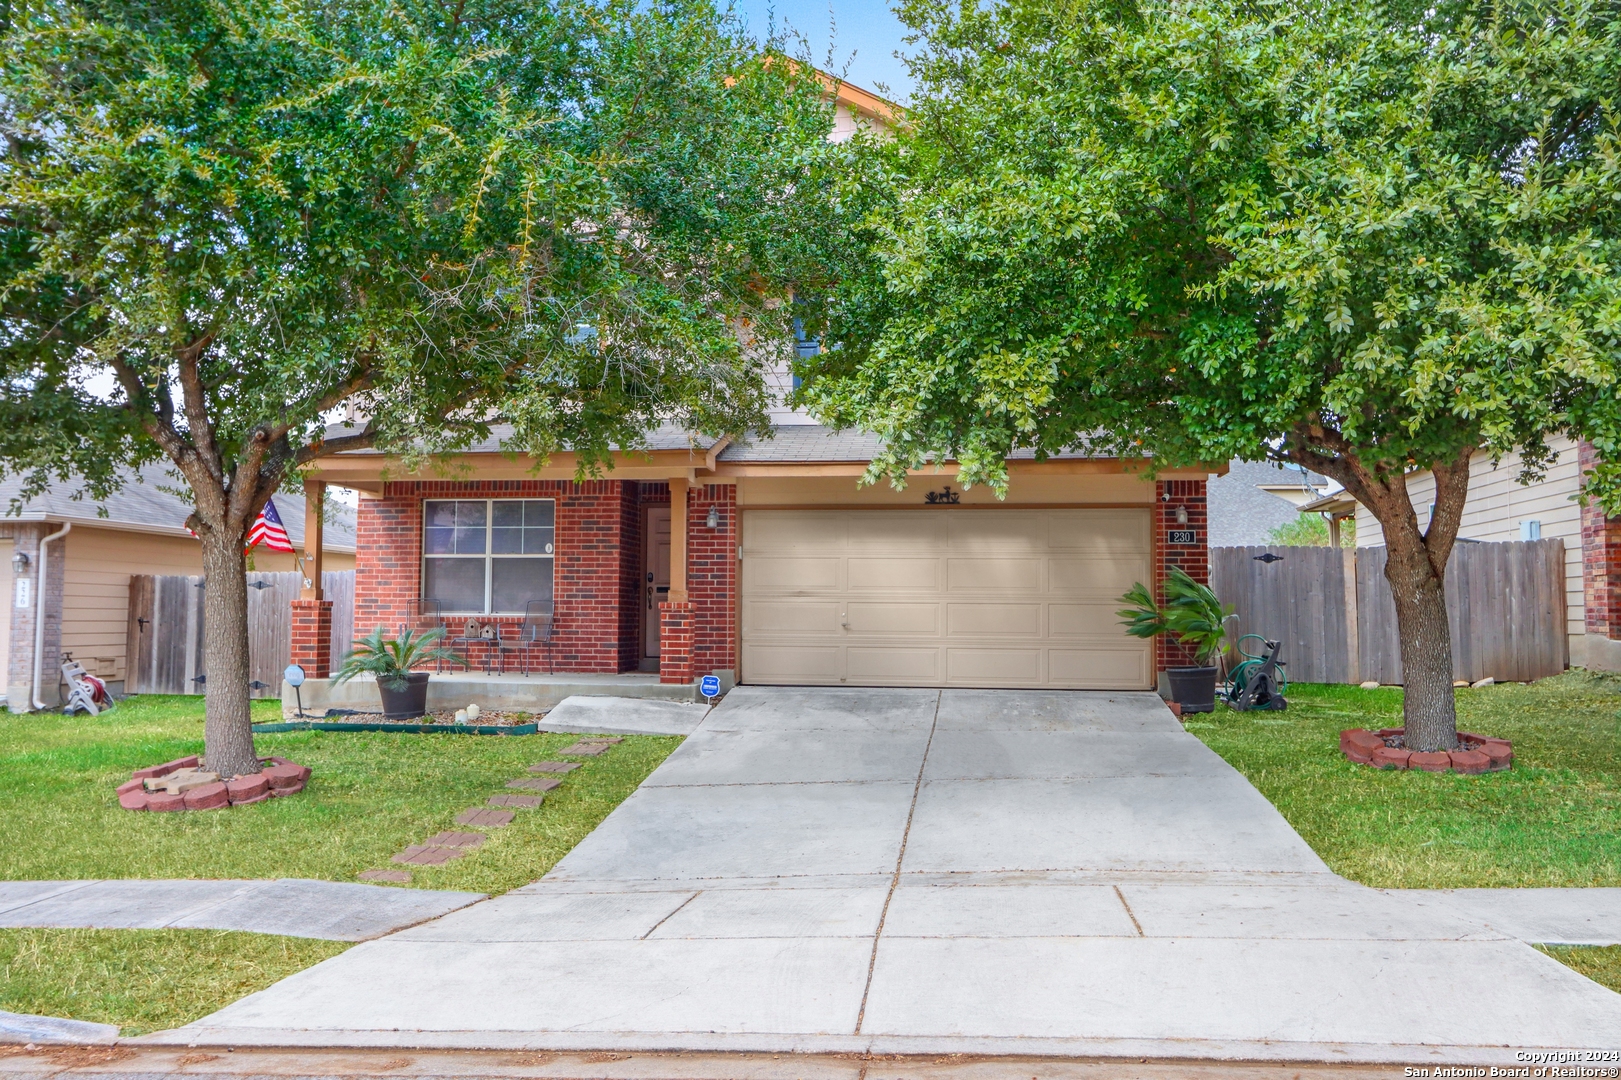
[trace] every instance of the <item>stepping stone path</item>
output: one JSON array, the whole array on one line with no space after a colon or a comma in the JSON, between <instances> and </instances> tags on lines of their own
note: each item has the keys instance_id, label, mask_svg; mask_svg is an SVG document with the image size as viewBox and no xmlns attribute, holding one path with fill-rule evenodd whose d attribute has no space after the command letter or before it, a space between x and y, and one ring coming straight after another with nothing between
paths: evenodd
<instances>
[{"instance_id":1,"label":"stepping stone path","mask_svg":"<svg viewBox=\"0 0 1621 1080\"><path fill-rule=\"evenodd\" d=\"M603 753L613 745L623 741L620 737L605 736L591 739L583 739L568 747L558 751L559 754L569 756L589 756L594 757Z\"/></svg>"},{"instance_id":2,"label":"stepping stone path","mask_svg":"<svg viewBox=\"0 0 1621 1080\"><path fill-rule=\"evenodd\" d=\"M478 828L499 828L510 824L517 816L512 808L537 808L544 802L544 793L561 786L560 776L581 767L578 762L542 761L528 767L527 772L540 775L522 777L507 782L507 788L535 792L531 794L501 794L488 797L487 806L470 808L456 817L456 824ZM463 856L470 850L484 844L486 837L483 833L445 831L420 844L412 845L392 857L392 862L414 866L441 865ZM580 740L557 753L561 755L596 757L623 740L615 735ZM389 869L367 869L356 876L361 880L407 884L411 879L409 871Z\"/></svg>"},{"instance_id":3,"label":"stepping stone path","mask_svg":"<svg viewBox=\"0 0 1621 1080\"><path fill-rule=\"evenodd\" d=\"M499 828L509 824L516 816L515 811L482 807L475 807L463 812L455 819L457 824L481 828Z\"/></svg>"},{"instance_id":4,"label":"stepping stone path","mask_svg":"<svg viewBox=\"0 0 1621 1080\"><path fill-rule=\"evenodd\" d=\"M410 872L397 870L373 869L364 871L357 875L359 880L366 881L398 883L408 883L412 880Z\"/></svg>"},{"instance_id":5,"label":"stepping stone path","mask_svg":"<svg viewBox=\"0 0 1621 1080\"><path fill-rule=\"evenodd\" d=\"M491 796L487 801L487 805L491 807L509 807L532 808L541 806L544 800L544 795L515 795L502 794Z\"/></svg>"}]
</instances>

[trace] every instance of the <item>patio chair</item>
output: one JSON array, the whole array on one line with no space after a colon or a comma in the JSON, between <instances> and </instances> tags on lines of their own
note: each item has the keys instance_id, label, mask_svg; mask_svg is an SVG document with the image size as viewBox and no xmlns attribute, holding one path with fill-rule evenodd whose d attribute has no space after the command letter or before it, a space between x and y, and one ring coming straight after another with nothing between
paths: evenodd
<instances>
[{"instance_id":1,"label":"patio chair","mask_svg":"<svg viewBox=\"0 0 1621 1080\"><path fill-rule=\"evenodd\" d=\"M443 616L441 603L438 599L425 598L407 601L405 617L400 624L400 633L402 637L407 630L419 635L427 632L436 630L442 633L447 629ZM443 672L443 658L436 661L436 671Z\"/></svg>"},{"instance_id":2,"label":"patio chair","mask_svg":"<svg viewBox=\"0 0 1621 1080\"><path fill-rule=\"evenodd\" d=\"M551 652L555 622L553 604L548 601L531 601L526 606L524 619L515 636L508 638L497 635L495 642L499 658L499 670L503 675L506 652L517 651L523 676L528 677L528 648L542 644L547 650L548 673L552 668Z\"/></svg>"}]
</instances>

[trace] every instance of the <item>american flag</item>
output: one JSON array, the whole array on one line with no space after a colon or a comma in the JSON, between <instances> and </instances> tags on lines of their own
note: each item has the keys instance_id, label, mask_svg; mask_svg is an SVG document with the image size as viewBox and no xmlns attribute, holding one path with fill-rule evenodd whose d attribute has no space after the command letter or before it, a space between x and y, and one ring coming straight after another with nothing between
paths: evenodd
<instances>
[{"instance_id":1,"label":"american flag","mask_svg":"<svg viewBox=\"0 0 1621 1080\"><path fill-rule=\"evenodd\" d=\"M273 500L268 499L247 535L247 547L252 548L262 542L270 551L292 553L294 548L276 510Z\"/></svg>"}]
</instances>

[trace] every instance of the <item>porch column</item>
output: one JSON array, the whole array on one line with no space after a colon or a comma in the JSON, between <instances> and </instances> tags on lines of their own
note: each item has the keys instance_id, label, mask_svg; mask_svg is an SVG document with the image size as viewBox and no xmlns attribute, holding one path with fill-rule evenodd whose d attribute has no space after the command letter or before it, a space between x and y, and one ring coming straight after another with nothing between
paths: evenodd
<instances>
[{"instance_id":1,"label":"porch column","mask_svg":"<svg viewBox=\"0 0 1621 1080\"><path fill-rule=\"evenodd\" d=\"M660 604L660 683L685 684L693 681L693 641L694 637L693 608L688 595L688 509L690 480L685 476L671 478L669 482L671 501L671 561L668 599Z\"/></svg>"},{"instance_id":2,"label":"porch column","mask_svg":"<svg viewBox=\"0 0 1621 1080\"><path fill-rule=\"evenodd\" d=\"M326 484L321 481L308 479L304 482L305 506L303 581L299 599L291 603L291 662L302 666L308 678L328 678L331 673L331 639L332 601L324 599L322 583L323 533L323 508Z\"/></svg>"}]
</instances>

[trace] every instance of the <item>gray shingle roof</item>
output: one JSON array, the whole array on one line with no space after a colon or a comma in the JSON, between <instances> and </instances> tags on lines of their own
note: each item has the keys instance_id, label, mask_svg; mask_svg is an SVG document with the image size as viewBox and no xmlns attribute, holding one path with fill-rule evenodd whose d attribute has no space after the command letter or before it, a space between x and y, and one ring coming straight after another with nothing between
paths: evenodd
<instances>
[{"instance_id":1,"label":"gray shingle roof","mask_svg":"<svg viewBox=\"0 0 1621 1080\"><path fill-rule=\"evenodd\" d=\"M1269 534L1274 528L1295 521L1300 511L1284 499L1261 489L1260 485L1280 485L1301 483L1302 470L1266 462L1246 462L1234 459L1230 464L1228 474L1210 479L1207 489L1210 546L1256 546L1270 543ZM1306 474L1314 486L1321 486L1326 480L1317 474Z\"/></svg>"},{"instance_id":2,"label":"gray shingle roof","mask_svg":"<svg viewBox=\"0 0 1621 1080\"><path fill-rule=\"evenodd\" d=\"M772 438L745 437L726 447L718 456L718 461L740 463L863 462L871 461L882 445L877 436L856 430L834 430L820 425L781 425L774 428ZM1092 456L1082 451L1069 451L1049 456L1053 459L1082 459ZM1010 456L1010 460L1034 460L1035 452L1029 449L1019 449Z\"/></svg>"},{"instance_id":3,"label":"gray shingle roof","mask_svg":"<svg viewBox=\"0 0 1621 1080\"><path fill-rule=\"evenodd\" d=\"M699 453L707 453L717 440L712 437L690 433L675 425L664 425L647 434L646 449L656 451L692 449ZM512 436L512 425L492 425L491 436L468 447L461 453L497 453L503 449L503 442ZM326 437L330 439L360 432L361 428L355 425L340 424L327 426ZM348 451L345 456L381 454L378 449Z\"/></svg>"},{"instance_id":4,"label":"gray shingle roof","mask_svg":"<svg viewBox=\"0 0 1621 1080\"><path fill-rule=\"evenodd\" d=\"M185 535L185 522L192 509L190 501L170 492L185 489L185 483L161 463L131 471L124 485L103 501L72 498L79 488L75 483L59 484L23 504L20 513L12 513L11 504L24 485L21 476L0 477L0 518L31 520L67 520L109 528L133 527L143 531L170 531ZM338 503L327 521L322 545L328 550L350 552L355 550L355 509ZM304 533L303 499L278 493L274 498L278 513L296 549L302 544Z\"/></svg>"}]
</instances>

